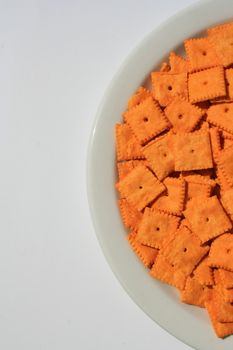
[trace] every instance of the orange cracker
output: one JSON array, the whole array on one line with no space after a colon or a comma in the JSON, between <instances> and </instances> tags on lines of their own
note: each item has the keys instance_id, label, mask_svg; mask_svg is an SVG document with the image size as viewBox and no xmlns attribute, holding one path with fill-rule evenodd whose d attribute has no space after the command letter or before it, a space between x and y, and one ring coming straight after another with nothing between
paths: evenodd
<instances>
[{"instance_id":1,"label":"orange cracker","mask_svg":"<svg viewBox=\"0 0 233 350\"><path fill-rule=\"evenodd\" d=\"M124 162L118 162L117 164L117 168L119 180L121 180L133 170L136 166L143 165L147 166L149 165L147 160L143 159L139 160L132 160Z\"/></svg>"},{"instance_id":2,"label":"orange cracker","mask_svg":"<svg viewBox=\"0 0 233 350\"><path fill-rule=\"evenodd\" d=\"M148 98L142 102L138 105L132 108L124 113L124 117L126 121L130 126L132 130L141 144L144 144L150 140L154 137L158 135L163 131L169 128L169 123L165 117L164 114L156 102L152 98Z\"/></svg>"},{"instance_id":3,"label":"orange cracker","mask_svg":"<svg viewBox=\"0 0 233 350\"><path fill-rule=\"evenodd\" d=\"M170 67L168 63L167 62L163 62L161 65L160 70L160 72L169 72L171 68Z\"/></svg>"},{"instance_id":4,"label":"orange cracker","mask_svg":"<svg viewBox=\"0 0 233 350\"><path fill-rule=\"evenodd\" d=\"M222 283L218 283L220 284L217 284L215 288L216 290L221 296L225 302L229 303L233 303L233 289L229 289L225 288L224 287Z\"/></svg>"},{"instance_id":5,"label":"orange cracker","mask_svg":"<svg viewBox=\"0 0 233 350\"><path fill-rule=\"evenodd\" d=\"M186 281L186 282L184 290L182 290L180 295L181 301L187 304L189 304L197 306L204 308L205 307L205 303L210 297L212 290L205 286L199 283L199 281L194 277L188 277Z\"/></svg>"},{"instance_id":6,"label":"orange cracker","mask_svg":"<svg viewBox=\"0 0 233 350\"><path fill-rule=\"evenodd\" d=\"M231 216L233 216L233 188L231 188L227 190L221 192L221 201L223 205L223 206L227 213Z\"/></svg>"},{"instance_id":7,"label":"orange cracker","mask_svg":"<svg viewBox=\"0 0 233 350\"><path fill-rule=\"evenodd\" d=\"M156 261L152 267L150 271L150 275L155 278L163 282L173 286L181 290L183 289L185 285L186 277L184 273L180 270L177 270L174 266L174 265L169 263L164 256L160 253L159 253L156 259Z\"/></svg>"},{"instance_id":8,"label":"orange cracker","mask_svg":"<svg viewBox=\"0 0 233 350\"><path fill-rule=\"evenodd\" d=\"M172 125L175 132L189 132L193 130L204 114L204 111L203 111L199 108L191 104L187 101L182 99L179 97L175 97L168 106L167 106L165 110L165 114Z\"/></svg>"},{"instance_id":9,"label":"orange cracker","mask_svg":"<svg viewBox=\"0 0 233 350\"><path fill-rule=\"evenodd\" d=\"M233 100L233 68L228 68L230 69L226 69L225 72L226 85L227 91L227 96L229 100Z\"/></svg>"},{"instance_id":10,"label":"orange cracker","mask_svg":"<svg viewBox=\"0 0 233 350\"><path fill-rule=\"evenodd\" d=\"M172 141L170 133L168 133L163 136L153 141L143 148L143 152L151 168L159 179L162 180L172 172L174 171L174 159L172 151Z\"/></svg>"},{"instance_id":11,"label":"orange cracker","mask_svg":"<svg viewBox=\"0 0 233 350\"><path fill-rule=\"evenodd\" d=\"M202 132L200 133L189 133L180 135L179 133L174 136L174 148L175 166L175 170L180 171L211 168L213 167L212 155L210 141L209 132Z\"/></svg>"},{"instance_id":12,"label":"orange cracker","mask_svg":"<svg viewBox=\"0 0 233 350\"><path fill-rule=\"evenodd\" d=\"M135 237L136 235L136 233L135 232L131 232L127 237L128 240L135 253L137 254L140 259L146 267L151 268L151 267L155 261L156 258L158 254L158 249L153 248L146 246L143 245L137 241Z\"/></svg>"},{"instance_id":13,"label":"orange cracker","mask_svg":"<svg viewBox=\"0 0 233 350\"><path fill-rule=\"evenodd\" d=\"M182 173L182 175L187 182L199 184L208 185L213 189L215 187L216 183L216 181L204 175L198 174L199 173L191 174L186 174Z\"/></svg>"},{"instance_id":14,"label":"orange cracker","mask_svg":"<svg viewBox=\"0 0 233 350\"><path fill-rule=\"evenodd\" d=\"M230 28L232 28L233 30L233 22L229 22L227 23L219 24L219 25L211 27L207 29L208 36L209 36L213 35L222 31L224 31Z\"/></svg>"},{"instance_id":15,"label":"orange cracker","mask_svg":"<svg viewBox=\"0 0 233 350\"><path fill-rule=\"evenodd\" d=\"M139 87L135 94L131 96L131 97L128 102L128 109L130 109L138 105L147 98L152 96L151 92L144 88L145 87L141 87L143 86Z\"/></svg>"},{"instance_id":16,"label":"orange cracker","mask_svg":"<svg viewBox=\"0 0 233 350\"><path fill-rule=\"evenodd\" d=\"M220 65L220 62L208 38L197 38L195 39L189 39L184 42L186 53L188 58L188 62L189 72L193 72Z\"/></svg>"},{"instance_id":17,"label":"orange cracker","mask_svg":"<svg viewBox=\"0 0 233 350\"><path fill-rule=\"evenodd\" d=\"M212 105L208 111L208 115L207 119L209 123L214 125L224 130L229 133L233 134L233 120L232 116L233 110L233 103L223 103L221 104Z\"/></svg>"},{"instance_id":18,"label":"orange cracker","mask_svg":"<svg viewBox=\"0 0 233 350\"><path fill-rule=\"evenodd\" d=\"M217 267L225 269L231 271L233 271L233 235L229 233L225 233L213 241L210 251L208 261L208 265L212 267Z\"/></svg>"},{"instance_id":19,"label":"orange cracker","mask_svg":"<svg viewBox=\"0 0 233 350\"><path fill-rule=\"evenodd\" d=\"M208 266L207 261L207 257L205 257L198 265L195 270L194 273L194 275L196 279L201 285L210 286L214 285L213 273L212 269Z\"/></svg>"},{"instance_id":20,"label":"orange cracker","mask_svg":"<svg viewBox=\"0 0 233 350\"><path fill-rule=\"evenodd\" d=\"M178 216L182 215L182 211L184 206L185 192L185 182L183 179L171 178L167 177L163 182L167 190L167 193L163 194L160 195L155 201L151 207L159 209L169 214L178 215Z\"/></svg>"},{"instance_id":21,"label":"orange cracker","mask_svg":"<svg viewBox=\"0 0 233 350\"><path fill-rule=\"evenodd\" d=\"M222 269L218 269L219 273L219 275L221 282L222 286L227 289L233 289L233 272Z\"/></svg>"},{"instance_id":22,"label":"orange cracker","mask_svg":"<svg viewBox=\"0 0 233 350\"><path fill-rule=\"evenodd\" d=\"M195 267L199 262L207 253L209 251L209 247L207 246L204 247L200 245L200 240L194 235L191 232L187 227L184 226L179 228L173 236L173 239L166 245L161 249L161 252L170 263L174 265L176 269L181 269L186 276L191 274Z\"/></svg>"},{"instance_id":23,"label":"orange cracker","mask_svg":"<svg viewBox=\"0 0 233 350\"><path fill-rule=\"evenodd\" d=\"M222 171L221 168L217 167L216 171L217 179L218 182L221 188L222 193L224 191L228 191L231 187L225 177L225 176Z\"/></svg>"},{"instance_id":24,"label":"orange cracker","mask_svg":"<svg viewBox=\"0 0 233 350\"><path fill-rule=\"evenodd\" d=\"M183 213L190 223L193 232L198 236L202 243L204 243L215 237L216 237L232 228L232 225L230 220L223 209L217 197L214 196L209 198L199 197L194 198L190 201L187 204L186 210Z\"/></svg>"},{"instance_id":25,"label":"orange cracker","mask_svg":"<svg viewBox=\"0 0 233 350\"><path fill-rule=\"evenodd\" d=\"M116 139L116 143L117 159L118 161L136 159L144 158L144 156L142 152L142 147L133 133L128 124L117 124L115 125Z\"/></svg>"},{"instance_id":26,"label":"orange cracker","mask_svg":"<svg viewBox=\"0 0 233 350\"><path fill-rule=\"evenodd\" d=\"M178 95L183 97L186 98L188 97L187 86L187 73L171 74L170 72L166 73L160 72L153 72L151 73L152 85L152 92L155 99L158 100L160 105L162 106L166 106L171 100L174 96Z\"/></svg>"},{"instance_id":27,"label":"orange cracker","mask_svg":"<svg viewBox=\"0 0 233 350\"><path fill-rule=\"evenodd\" d=\"M214 127L212 128L210 128L209 133L210 133L210 137L212 153L214 161L216 162L216 160L220 151L221 151L221 147L220 134L218 128Z\"/></svg>"},{"instance_id":28,"label":"orange cracker","mask_svg":"<svg viewBox=\"0 0 233 350\"><path fill-rule=\"evenodd\" d=\"M224 67L226 67L232 64L233 64L233 43L232 39L233 35L233 27L226 27L225 30L217 31L209 36L209 39L212 45L218 56L221 63Z\"/></svg>"},{"instance_id":29,"label":"orange cracker","mask_svg":"<svg viewBox=\"0 0 233 350\"><path fill-rule=\"evenodd\" d=\"M225 301L223 299L219 293L215 290L213 290L212 297L213 305L213 309L215 313L217 321L220 322L224 323L233 322L233 306L232 304Z\"/></svg>"},{"instance_id":30,"label":"orange cracker","mask_svg":"<svg viewBox=\"0 0 233 350\"><path fill-rule=\"evenodd\" d=\"M223 138L223 143L222 148L225 149L229 148L229 147L233 148L233 140L231 140L227 138Z\"/></svg>"},{"instance_id":31,"label":"orange cracker","mask_svg":"<svg viewBox=\"0 0 233 350\"><path fill-rule=\"evenodd\" d=\"M144 209L146 205L147 205L151 202L165 190L164 185L144 166L138 166L131 171L127 176L116 185L122 197L126 199L129 203L139 210Z\"/></svg>"},{"instance_id":32,"label":"orange cracker","mask_svg":"<svg viewBox=\"0 0 233 350\"><path fill-rule=\"evenodd\" d=\"M224 75L224 71L223 67L219 66L220 67L209 68L202 71L197 72L189 74L188 84L189 102L194 103L201 101L203 101L219 97L222 97L226 95L226 89Z\"/></svg>"},{"instance_id":33,"label":"orange cracker","mask_svg":"<svg viewBox=\"0 0 233 350\"><path fill-rule=\"evenodd\" d=\"M143 217L139 226L137 237L137 240L141 243L148 246L156 248L160 248L163 244L165 238L175 232L179 224L180 219L178 217L167 214L157 210L156 209L146 208L144 212Z\"/></svg>"},{"instance_id":34,"label":"orange cracker","mask_svg":"<svg viewBox=\"0 0 233 350\"><path fill-rule=\"evenodd\" d=\"M126 199L123 198L118 201L118 202L122 218L123 222L127 228L130 228L134 230L137 230L139 224L142 218L143 214L134 207L128 203Z\"/></svg>"},{"instance_id":35,"label":"orange cracker","mask_svg":"<svg viewBox=\"0 0 233 350\"><path fill-rule=\"evenodd\" d=\"M215 301L209 300L205 303L205 306L207 310L216 335L220 338L225 338L225 337L230 335L233 334L233 322L231 323L222 323L217 321L215 312L213 306L213 302Z\"/></svg>"},{"instance_id":36,"label":"orange cracker","mask_svg":"<svg viewBox=\"0 0 233 350\"><path fill-rule=\"evenodd\" d=\"M221 134L224 139L228 139L233 141L233 133L230 133L224 130L221 130Z\"/></svg>"},{"instance_id":37,"label":"orange cracker","mask_svg":"<svg viewBox=\"0 0 233 350\"><path fill-rule=\"evenodd\" d=\"M169 61L171 69L170 72L173 73L184 73L188 71L188 68L187 61L182 57L173 52L171 52L169 56Z\"/></svg>"},{"instance_id":38,"label":"orange cracker","mask_svg":"<svg viewBox=\"0 0 233 350\"><path fill-rule=\"evenodd\" d=\"M230 147L221 151L222 152L218 155L218 159L217 162L222 171L223 174L226 180L230 186L233 186L233 148Z\"/></svg>"}]
</instances>

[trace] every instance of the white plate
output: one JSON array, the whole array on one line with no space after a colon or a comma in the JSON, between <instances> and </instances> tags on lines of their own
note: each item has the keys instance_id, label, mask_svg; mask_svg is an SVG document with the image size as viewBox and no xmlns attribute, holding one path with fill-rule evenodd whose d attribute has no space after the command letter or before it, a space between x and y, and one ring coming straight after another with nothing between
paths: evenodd
<instances>
[{"instance_id":1,"label":"white plate","mask_svg":"<svg viewBox=\"0 0 233 350\"><path fill-rule=\"evenodd\" d=\"M159 282L150 277L129 246L125 238L126 232L122 224L117 205L117 196L114 186L116 180L115 155L114 124L121 122L121 115L126 107L127 99L146 78L156 65L160 63L167 56L170 51L179 48L185 38L192 37L199 34L203 30L212 25L232 19L233 13L233 0L210 0L208 1L201 1L194 5L189 7L172 17L149 34L127 58L115 76L106 92L98 111L90 142L88 157L87 178L88 195L90 207L96 233L105 256L115 275L131 297L155 322L182 341L194 348L204 350L208 349L215 350L223 347L227 350L233 348L233 336L229 337L224 340L218 339L215 335L210 324L206 311L199 308L186 305L181 303L175 289Z\"/></svg>"}]
</instances>

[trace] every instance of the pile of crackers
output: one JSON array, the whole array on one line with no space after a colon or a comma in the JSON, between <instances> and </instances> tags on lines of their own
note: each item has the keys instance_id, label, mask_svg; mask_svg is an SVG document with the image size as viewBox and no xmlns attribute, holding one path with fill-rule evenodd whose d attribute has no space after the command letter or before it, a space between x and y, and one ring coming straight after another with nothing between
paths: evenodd
<instances>
[{"instance_id":1,"label":"pile of crackers","mask_svg":"<svg viewBox=\"0 0 233 350\"><path fill-rule=\"evenodd\" d=\"M206 308L217 336L222 338L233 333L233 107L233 22L208 29L205 37L189 39L184 42L186 57L182 57L171 51L169 58L169 63L163 62L160 71L151 72L151 89L140 87L129 100L127 109L123 115L123 123L115 125L118 180L116 186L119 193L119 207L123 222L129 230L127 237L133 249L153 277L178 289L182 302Z\"/></svg>"}]
</instances>

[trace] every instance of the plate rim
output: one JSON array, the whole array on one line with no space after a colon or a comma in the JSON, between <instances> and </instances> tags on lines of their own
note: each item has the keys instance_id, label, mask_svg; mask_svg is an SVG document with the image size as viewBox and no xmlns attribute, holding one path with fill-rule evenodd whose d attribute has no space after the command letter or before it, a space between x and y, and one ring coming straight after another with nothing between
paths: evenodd
<instances>
[{"instance_id":1,"label":"plate rim","mask_svg":"<svg viewBox=\"0 0 233 350\"><path fill-rule=\"evenodd\" d=\"M93 180L92 171L92 159L93 147L95 139L95 136L99 121L101 117L103 109L109 94L126 66L127 66L143 45L153 37L155 33L163 29L172 24L172 22L177 20L186 14L197 8L206 6L214 2L216 3L219 0L200 0L192 4L186 6L167 18L152 30L136 43L133 48L131 48L126 56L121 63L107 86L98 106L92 125L88 142L86 158L86 189L89 209L91 215L91 219L97 239L106 260L115 277L136 305L151 319L155 322L164 330L185 344L195 349L199 349L185 339L178 336L171 330L167 328L167 326L156 320L145 310L125 281L121 276L114 261L112 259L104 242L103 236L100 233L98 221L98 215L95 208L93 197L92 184ZM222 0L222 6L230 3L230 0ZM233 17L233 13L229 18L228 20ZM223 21L219 21L219 23L223 23Z\"/></svg>"}]
</instances>

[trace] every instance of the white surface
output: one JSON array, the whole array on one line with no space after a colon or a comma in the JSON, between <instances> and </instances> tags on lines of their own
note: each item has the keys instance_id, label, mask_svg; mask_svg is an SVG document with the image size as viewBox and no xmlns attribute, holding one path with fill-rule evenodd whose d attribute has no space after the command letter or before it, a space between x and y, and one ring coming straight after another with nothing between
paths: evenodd
<instances>
[{"instance_id":1,"label":"white surface","mask_svg":"<svg viewBox=\"0 0 233 350\"><path fill-rule=\"evenodd\" d=\"M15 1L0 2L0 156L1 163L0 182L0 208L1 212L0 229L0 348L6 350L114 349L135 350L167 349L188 350L186 346L165 332L145 315L126 294L111 272L98 245L91 222L87 204L85 183L86 151L88 139L98 104L111 78L132 47L146 34L165 19L185 6L196 1L189 0L137 1L133 0L103 1L86 0Z\"/></svg>"}]
</instances>

